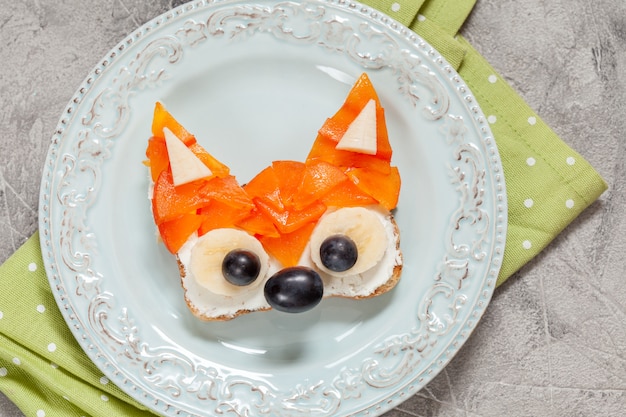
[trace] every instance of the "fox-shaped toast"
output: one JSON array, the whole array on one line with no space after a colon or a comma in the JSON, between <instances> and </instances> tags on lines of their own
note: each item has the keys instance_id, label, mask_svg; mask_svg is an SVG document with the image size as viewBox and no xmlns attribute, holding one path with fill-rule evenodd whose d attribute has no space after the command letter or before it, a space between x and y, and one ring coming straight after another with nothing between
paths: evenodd
<instances>
[{"instance_id":1,"label":"fox-shaped toast","mask_svg":"<svg viewBox=\"0 0 626 417\"><path fill-rule=\"evenodd\" d=\"M304 162L276 160L242 186L227 166L215 158L160 104L156 104L146 155L150 171L152 212L161 240L177 260L186 303L193 314L201 320L228 320L245 313L273 308L290 313L303 312L315 307L324 297L368 298L388 292L399 281L402 268L399 231L392 213L397 206L401 183L398 168L391 165L392 150L388 138L384 111L369 77L364 72L356 81L339 110L323 124Z\"/></svg>"}]
</instances>

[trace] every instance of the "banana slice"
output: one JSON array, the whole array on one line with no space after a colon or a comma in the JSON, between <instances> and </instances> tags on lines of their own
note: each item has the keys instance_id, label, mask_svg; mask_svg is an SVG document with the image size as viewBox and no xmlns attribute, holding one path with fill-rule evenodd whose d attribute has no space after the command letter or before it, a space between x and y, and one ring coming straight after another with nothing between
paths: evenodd
<instances>
[{"instance_id":1,"label":"banana slice","mask_svg":"<svg viewBox=\"0 0 626 417\"><path fill-rule=\"evenodd\" d=\"M194 279L199 285L215 294L227 296L232 296L254 290L263 282L269 267L269 257L258 240L244 231L230 228L223 228L210 231L199 238L191 250L189 268ZM245 286L233 285L227 281L222 272L222 264L224 259L229 252L236 249L249 250L257 255L261 263L261 268L257 279L250 284Z\"/></svg>"},{"instance_id":2,"label":"banana slice","mask_svg":"<svg viewBox=\"0 0 626 417\"><path fill-rule=\"evenodd\" d=\"M321 270L332 276L343 277L360 274L374 267L382 258L388 245L388 238L384 226L376 215L365 207L350 207L340 209L326 214L320 219L310 238L311 257L316 266ZM333 271L326 267L322 261L320 251L323 243L328 238L337 235L344 235L355 243L357 250L357 259L352 267L344 271Z\"/></svg>"},{"instance_id":3,"label":"banana slice","mask_svg":"<svg viewBox=\"0 0 626 417\"><path fill-rule=\"evenodd\" d=\"M347 130L336 146L336 149L343 150L372 155L377 154L377 135L376 112L376 101L371 98L356 118L349 126Z\"/></svg>"},{"instance_id":4,"label":"banana slice","mask_svg":"<svg viewBox=\"0 0 626 417\"><path fill-rule=\"evenodd\" d=\"M199 179L211 177L213 173L176 135L167 128L164 128L163 131L171 167L174 185L177 186L191 182Z\"/></svg>"}]
</instances>

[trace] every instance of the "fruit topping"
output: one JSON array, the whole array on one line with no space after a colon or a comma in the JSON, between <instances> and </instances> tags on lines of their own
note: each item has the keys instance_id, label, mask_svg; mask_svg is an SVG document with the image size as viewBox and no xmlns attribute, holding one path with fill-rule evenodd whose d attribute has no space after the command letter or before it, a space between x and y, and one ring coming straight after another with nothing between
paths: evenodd
<instances>
[{"instance_id":1,"label":"fruit topping","mask_svg":"<svg viewBox=\"0 0 626 417\"><path fill-rule=\"evenodd\" d=\"M256 288L266 275L269 267L269 257L258 240L244 231L230 228L213 229L199 238L191 250L190 263L190 270L198 284L215 294L229 296L236 295L241 291ZM239 256L241 252L249 252L258 258L258 262L248 259L242 261ZM245 286L231 283L226 275L233 275L236 282L249 281ZM256 269L253 264L258 264L258 272L255 279L246 278L246 275L252 275L251 270ZM231 260L226 259L230 257L234 257L235 262L230 266ZM225 268L229 274L223 273Z\"/></svg>"},{"instance_id":2,"label":"fruit topping","mask_svg":"<svg viewBox=\"0 0 626 417\"><path fill-rule=\"evenodd\" d=\"M316 139L306 160L323 160L339 167L360 167L372 169L384 173L388 173L392 154L392 149L389 142L384 112L374 88L366 73L363 73L353 86L341 108L331 117L326 121L319 131ZM375 103L376 123L376 152L372 155L344 150L335 148L346 134L350 127L372 99Z\"/></svg>"},{"instance_id":3,"label":"fruit topping","mask_svg":"<svg viewBox=\"0 0 626 417\"><path fill-rule=\"evenodd\" d=\"M349 180L346 174L339 168L324 161L310 161L305 164L305 168L303 172L297 188L294 194L288 199L288 204L292 204L294 208L301 209L324 197L333 188L341 183Z\"/></svg>"},{"instance_id":4,"label":"fruit topping","mask_svg":"<svg viewBox=\"0 0 626 417\"><path fill-rule=\"evenodd\" d=\"M189 149L207 166L216 177L222 178L228 176L230 173L228 166L224 165L205 150L202 146L197 143L192 143L194 144L189 145Z\"/></svg>"},{"instance_id":5,"label":"fruit topping","mask_svg":"<svg viewBox=\"0 0 626 417\"><path fill-rule=\"evenodd\" d=\"M252 251L240 249L234 249L225 256L222 265L222 272L227 281L234 285L243 286L248 285L256 280L261 270L261 265L259 257Z\"/></svg>"},{"instance_id":6,"label":"fruit topping","mask_svg":"<svg viewBox=\"0 0 626 417\"><path fill-rule=\"evenodd\" d=\"M177 218L184 215L195 214L196 210L203 206L208 205L210 201L209 197L200 192L205 185L203 181L197 181L179 186L174 186L172 175L169 169L161 172L154 185L152 205L154 220L157 225Z\"/></svg>"},{"instance_id":7,"label":"fruit topping","mask_svg":"<svg viewBox=\"0 0 626 417\"><path fill-rule=\"evenodd\" d=\"M209 178L213 176L212 172L186 145L167 128L164 128L163 131L172 173L174 186L178 186L184 184L204 178Z\"/></svg>"},{"instance_id":8,"label":"fruit topping","mask_svg":"<svg viewBox=\"0 0 626 417\"><path fill-rule=\"evenodd\" d=\"M287 267L298 265L303 252L309 242L311 234L315 226L315 223L307 223L298 229L290 233L278 234L275 237L266 235L259 236L259 239L268 253L275 257L282 265Z\"/></svg>"},{"instance_id":9,"label":"fruit topping","mask_svg":"<svg viewBox=\"0 0 626 417\"><path fill-rule=\"evenodd\" d=\"M269 278L264 287L264 294L267 301L270 305L277 310L290 313L299 313L307 311L318 305L323 296L323 282L319 274L310 268L301 267L291 267L283 269Z\"/></svg>"},{"instance_id":10,"label":"fruit topping","mask_svg":"<svg viewBox=\"0 0 626 417\"><path fill-rule=\"evenodd\" d=\"M161 237L167 249L172 253L178 252L190 236L199 228L202 221L202 218L193 213L191 214L186 214L176 217L175 219L163 222L157 225Z\"/></svg>"},{"instance_id":11,"label":"fruit topping","mask_svg":"<svg viewBox=\"0 0 626 417\"><path fill-rule=\"evenodd\" d=\"M399 171L397 167L390 167L389 173L384 174L365 168L355 168L347 170L347 175L358 188L366 194L374 198L377 202L390 211L397 206L401 181Z\"/></svg>"},{"instance_id":12,"label":"fruit topping","mask_svg":"<svg viewBox=\"0 0 626 417\"><path fill-rule=\"evenodd\" d=\"M374 198L360 190L351 180L347 180L340 183L331 189L323 196L319 199L328 207L343 207L366 206L378 204L378 203Z\"/></svg>"},{"instance_id":13,"label":"fruit topping","mask_svg":"<svg viewBox=\"0 0 626 417\"><path fill-rule=\"evenodd\" d=\"M330 270L336 272L343 272L348 270L354 266L358 258L358 250L356 245L350 237L338 234L329 237L324 240L320 246L320 259L323 265Z\"/></svg>"},{"instance_id":14,"label":"fruit topping","mask_svg":"<svg viewBox=\"0 0 626 417\"><path fill-rule=\"evenodd\" d=\"M149 139L146 151L147 160L147 164L150 168L151 178L153 182L156 182L159 175L169 167L169 161L167 149L164 138L163 137L159 138L154 136Z\"/></svg>"},{"instance_id":15,"label":"fruit topping","mask_svg":"<svg viewBox=\"0 0 626 417\"><path fill-rule=\"evenodd\" d=\"M387 234L383 225L375 213L363 207L350 207L340 209L326 214L320 219L312 233L310 241L311 247L311 258L318 268L331 275L339 277L363 273L377 264L385 253L388 244L387 239ZM343 270L334 267L335 265L327 259L322 259L327 257L325 248L328 239L338 235L349 238L356 247L356 259L352 267ZM343 260L335 262L348 264L353 255L349 255Z\"/></svg>"},{"instance_id":16,"label":"fruit topping","mask_svg":"<svg viewBox=\"0 0 626 417\"><path fill-rule=\"evenodd\" d=\"M196 143L196 138L181 125L165 108L162 103L158 102L155 105L152 124L152 136L159 138L164 138L163 129L167 128L187 146Z\"/></svg>"},{"instance_id":17,"label":"fruit topping","mask_svg":"<svg viewBox=\"0 0 626 417\"><path fill-rule=\"evenodd\" d=\"M376 107L376 103L374 99L370 99L358 115L348 127L346 131L337 144L335 149L346 150L359 153L371 155L376 155L377 151Z\"/></svg>"},{"instance_id":18,"label":"fruit topping","mask_svg":"<svg viewBox=\"0 0 626 417\"><path fill-rule=\"evenodd\" d=\"M326 210L326 206L322 203L317 201L301 210L289 209L282 211L275 210L272 206L266 204L261 200L253 199L258 209L266 216L271 219L274 224L281 234L287 234L295 231L307 224L314 223Z\"/></svg>"},{"instance_id":19,"label":"fruit topping","mask_svg":"<svg viewBox=\"0 0 626 417\"><path fill-rule=\"evenodd\" d=\"M198 214L203 219L200 227L198 230L198 235L201 236L213 229L224 228L229 228L246 218L250 215L250 209L239 207L234 207L233 205L225 203L216 199L212 199L207 206L202 207L198 210Z\"/></svg>"}]
</instances>

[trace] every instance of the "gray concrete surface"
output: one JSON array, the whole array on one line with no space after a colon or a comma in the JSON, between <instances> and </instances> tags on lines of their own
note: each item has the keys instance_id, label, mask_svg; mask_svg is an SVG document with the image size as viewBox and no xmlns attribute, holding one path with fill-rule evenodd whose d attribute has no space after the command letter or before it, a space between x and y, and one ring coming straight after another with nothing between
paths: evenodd
<instances>
[{"instance_id":1,"label":"gray concrete surface","mask_svg":"<svg viewBox=\"0 0 626 417\"><path fill-rule=\"evenodd\" d=\"M593 164L609 184L610 189L543 252L497 291L478 329L449 366L423 390L391 412L386 417L435 416L626 416L626 218L623 208L626 204L626 3L622 0L480 0L462 32L561 137ZM0 197L0 263L37 229L37 209L40 175L50 137L62 111L84 77L112 46L141 24L172 6L172 1L115 0L110 2L71 0L48 1L28 0L0 0ZM22 416L13 404L0 395L0 417Z\"/></svg>"}]
</instances>

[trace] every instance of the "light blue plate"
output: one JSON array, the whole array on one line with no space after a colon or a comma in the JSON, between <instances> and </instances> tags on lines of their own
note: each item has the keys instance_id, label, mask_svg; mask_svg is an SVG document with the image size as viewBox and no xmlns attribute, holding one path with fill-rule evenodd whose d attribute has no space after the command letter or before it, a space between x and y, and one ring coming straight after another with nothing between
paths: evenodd
<instances>
[{"instance_id":1,"label":"light blue plate","mask_svg":"<svg viewBox=\"0 0 626 417\"><path fill-rule=\"evenodd\" d=\"M262 0L253 3L240 1L195 2L180 7L144 25L113 49L88 76L70 103L53 138L43 176L40 209L42 248L50 285L68 325L89 357L110 379L137 400L163 415L312 416L378 416L417 392L445 366L468 338L491 299L502 258L507 224L506 194L501 162L485 117L462 79L433 48L409 30L374 9L345 0L311 1L302 3ZM310 312L293 315L275 312L249 314L225 323L203 323L192 317L183 300L175 259L156 240L149 202L147 169L142 165L155 101L160 100L243 184L275 159L304 160L323 121L338 109L355 79L364 71L368 73L386 110L389 134L403 182L396 218L400 228L405 264L400 284L391 292L370 300L327 299Z\"/></svg>"}]
</instances>

